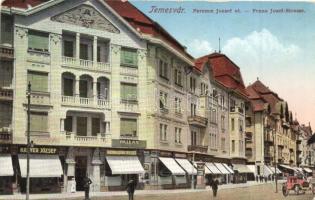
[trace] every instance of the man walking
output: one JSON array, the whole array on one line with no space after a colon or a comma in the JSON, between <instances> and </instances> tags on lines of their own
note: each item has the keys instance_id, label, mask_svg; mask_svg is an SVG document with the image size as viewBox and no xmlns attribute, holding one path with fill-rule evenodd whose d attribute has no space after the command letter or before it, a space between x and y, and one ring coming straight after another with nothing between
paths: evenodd
<instances>
[{"instance_id":1,"label":"man walking","mask_svg":"<svg viewBox=\"0 0 315 200\"><path fill-rule=\"evenodd\" d=\"M86 177L84 179L84 186L85 196L85 200L90 200L89 195L90 186L92 183L92 181L88 177L86 174Z\"/></svg>"},{"instance_id":2,"label":"man walking","mask_svg":"<svg viewBox=\"0 0 315 200\"><path fill-rule=\"evenodd\" d=\"M134 193L136 186L136 182L134 180L130 180L127 185L127 187L126 187L129 198L129 200L133 200L134 199L133 196L134 198Z\"/></svg>"},{"instance_id":3,"label":"man walking","mask_svg":"<svg viewBox=\"0 0 315 200\"><path fill-rule=\"evenodd\" d=\"M217 195L218 188L219 182L216 178L215 180L213 180L211 185L213 192L213 196L216 197Z\"/></svg>"}]
</instances>

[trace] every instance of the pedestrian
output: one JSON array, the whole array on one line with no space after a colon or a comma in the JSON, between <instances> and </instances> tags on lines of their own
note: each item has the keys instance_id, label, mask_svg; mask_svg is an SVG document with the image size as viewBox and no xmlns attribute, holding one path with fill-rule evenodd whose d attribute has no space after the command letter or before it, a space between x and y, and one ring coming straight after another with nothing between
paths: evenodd
<instances>
[{"instance_id":1,"label":"pedestrian","mask_svg":"<svg viewBox=\"0 0 315 200\"><path fill-rule=\"evenodd\" d=\"M256 182L258 182L258 175L256 175Z\"/></svg>"},{"instance_id":2,"label":"pedestrian","mask_svg":"<svg viewBox=\"0 0 315 200\"><path fill-rule=\"evenodd\" d=\"M217 195L218 187L219 183L220 182L216 179L212 181L212 185L211 185L213 192L213 196L216 197Z\"/></svg>"},{"instance_id":3,"label":"pedestrian","mask_svg":"<svg viewBox=\"0 0 315 200\"><path fill-rule=\"evenodd\" d=\"M91 179L86 175L86 176L83 181L84 181L84 186L85 196L85 200L90 200L89 195L90 186L92 183Z\"/></svg>"},{"instance_id":4,"label":"pedestrian","mask_svg":"<svg viewBox=\"0 0 315 200\"><path fill-rule=\"evenodd\" d=\"M131 179L128 183L126 188L129 198L129 200L133 200L135 190L136 186L137 185L135 181Z\"/></svg>"}]
</instances>

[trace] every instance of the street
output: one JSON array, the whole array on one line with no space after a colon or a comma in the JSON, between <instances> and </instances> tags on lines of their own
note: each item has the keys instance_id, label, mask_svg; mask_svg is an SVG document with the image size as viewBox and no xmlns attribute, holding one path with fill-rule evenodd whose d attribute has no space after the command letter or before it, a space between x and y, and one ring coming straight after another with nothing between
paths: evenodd
<instances>
[{"instance_id":1,"label":"street","mask_svg":"<svg viewBox=\"0 0 315 200\"><path fill-rule=\"evenodd\" d=\"M142 195L135 195L135 200L149 200L147 199L154 200L193 200L191 199L200 200L210 200L214 199L219 200L280 200L284 199L289 200L312 200L314 196L308 191L304 194L297 195L290 192L289 196L285 197L282 194L281 190L279 189L278 193L274 193L274 185L270 184L264 184L266 185L253 186L244 188L226 189L221 190L219 189L217 198L213 198L212 191L207 190L203 192L188 192L176 194L164 194L162 190L160 194ZM126 196L118 196L116 197L98 197L90 198L93 200L126 200L129 198ZM79 200L78 198L74 200Z\"/></svg>"}]
</instances>

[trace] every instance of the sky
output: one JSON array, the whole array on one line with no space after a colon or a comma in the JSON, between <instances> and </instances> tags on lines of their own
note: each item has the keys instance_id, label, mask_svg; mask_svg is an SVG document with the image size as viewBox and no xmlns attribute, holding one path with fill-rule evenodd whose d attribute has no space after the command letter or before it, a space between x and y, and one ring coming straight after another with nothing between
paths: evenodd
<instances>
[{"instance_id":1,"label":"sky","mask_svg":"<svg viewBox=\"0 0 315 200\"><path fill-rule=\"evenodd\" d=\"M246 85L252 83L257 80L257 77L274 92L278 93L281 98L288 102L289 108L301 123L308 124L310 121L314 132L315 128L315 3L304 2L217 2L201 1L197 2L179 0L175 1L130 1L140 10L162 26L183 45L187 47L187 51L196 58L209 53L219 50L219 37L220 39L221 52L225 54L230 58L240 67L243 78ZM170 13L156 12L152 11L152 6L160 10L167 8L181 8L182 13ZM217 13L217 9L227 11ZM274 12L270 10L276 10L279 12ZM293 9L298 12L292 12ZM233 12L229 12L231 8Z\"/></svg>"}]
</instances>

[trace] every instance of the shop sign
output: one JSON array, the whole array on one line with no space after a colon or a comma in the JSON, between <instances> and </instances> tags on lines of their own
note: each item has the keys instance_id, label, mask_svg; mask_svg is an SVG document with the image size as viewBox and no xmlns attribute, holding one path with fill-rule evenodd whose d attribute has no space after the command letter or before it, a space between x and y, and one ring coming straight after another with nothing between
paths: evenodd
<instances>
[{"instance_id":1,"label":"shop sign","mask_svg":"<svg viewBox=\"0 0 315 200\"><path fill-rule=\"evenodd\" d=\"M30 149L30 153L33 154L56 154L58 153L58 149L57 148L49 147L31 147ZM27 153L27 147L19 147L19 153Z\"/></svg>"},{"instance_id":2,"label":"shop sign","mask_svg":"<svg viewBox=\"0 0 315 200\"><path fill-rule=\"evenodd\" d=\"M159 154L160 156L171 157L172 157L172 152L168 152L160 151Z\"/></svg>"},{"instance_id":3,"label":"shop sign","mask_svg":"<svg viewBox=\"0 0 315 200\"><path fill-rule=\"evenodd\" d=\"M146 148L146 141L142 140L138 140L124 139L112 139L112 146L115 147L132 148Z\"/></svg>"},{"instance_id":4,"label":"shop sign","mask_svg":"<svg viewBox=\"0 0 315 200\"><path fill-rule=\"evenodd\" d=\"M176 153L175 152L175 156L174 154L175 158L187 158L187 155L186 154Z\"/></svg>"},{"instance_id":5,"label":"shop sign","mask_svg":"<svg viewBox=\"0 0 315 200\"><path fill-rule=\"evenodd\" d=\"M121 150L107 150L106 155L124 155L135 156L137 155L137 151L133 151Z\"/></svg>"},{"instance_id":6,"label":"shop sign","mask_svg":"<svg viewBox=\"0 0 315 200\"><path fill-rule=\"evenodd\" d=\"M205 170L205 164L203 163L196 163L197 167L197 176L204 176Z\"/></svg>"}]
</instances>

